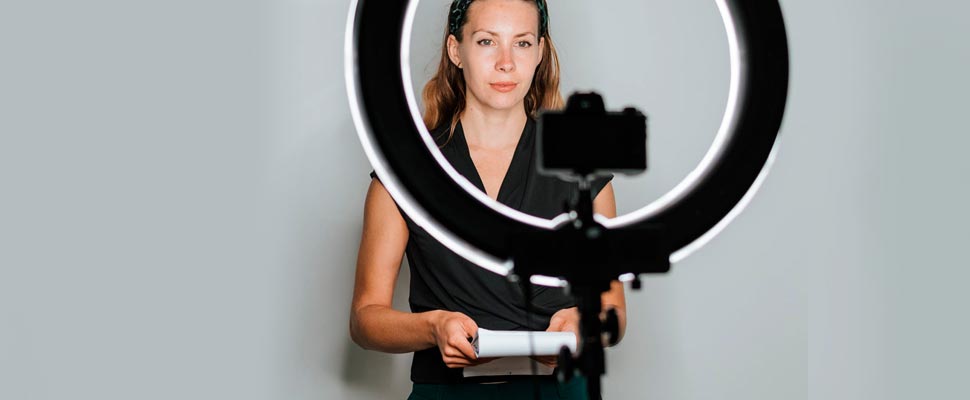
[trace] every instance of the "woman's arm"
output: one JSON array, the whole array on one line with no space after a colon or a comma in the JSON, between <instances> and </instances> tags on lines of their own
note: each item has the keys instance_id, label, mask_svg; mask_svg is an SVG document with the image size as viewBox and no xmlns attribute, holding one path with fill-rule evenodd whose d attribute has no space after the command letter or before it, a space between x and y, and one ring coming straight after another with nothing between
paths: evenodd
<instances>
[{"instance_id":1,"label":"woman's arm","mask_svg":"<svg viewBox=\"0 0 970 400\"><path fill-rule=\"evenodd\" d=\"M413 313L398 311L391 308L394 288L407 242L409 233L405 222L392 198L380 182L374 178L366 196L362 237L359 249L350 323L350 334L353 341L365 349L394 353L414 352L437 346L441 349L444 361L450 367L461 367L477 364L473 349L467 338L477 333L477 326L472 319L460 313L439 310L422 313Z\"/></svg>"}]
</instances>

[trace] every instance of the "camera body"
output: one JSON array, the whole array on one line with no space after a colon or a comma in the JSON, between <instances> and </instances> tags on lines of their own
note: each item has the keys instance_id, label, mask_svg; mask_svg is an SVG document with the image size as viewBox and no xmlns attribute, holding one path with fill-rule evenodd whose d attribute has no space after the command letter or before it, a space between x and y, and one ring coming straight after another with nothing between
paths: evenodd
<instances>
[{"instance_id":1,"label":"camera body","mask_svg":"<svg viewBox=\"0 0 970 400\"><path fill-rule=\"evenodd\" d=\"M606 176L612 173L632 175L644 172L647 167L647 135L646 116L635 108L627 108L619 112L607 112L602 97L595 93L575 93L569 97L564 111L545 111L540 114L537 126L537 164L540 174L556 176L567 181L588 181L598 176Z\"/></svg>"}]
</instances>

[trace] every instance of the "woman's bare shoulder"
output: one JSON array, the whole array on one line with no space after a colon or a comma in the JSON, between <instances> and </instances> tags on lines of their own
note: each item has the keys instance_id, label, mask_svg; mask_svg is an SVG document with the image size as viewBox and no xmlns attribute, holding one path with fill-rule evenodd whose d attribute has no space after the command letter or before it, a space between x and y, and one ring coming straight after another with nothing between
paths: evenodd
<instances>
[{"instance_id":1,"label":"woman's bare shoulder","mask_svg":"<svg viewBox=\"0 0 970 400\"><path fill-rule=\"evenodd\" d=\"M395 217L403 222L403 218L397 205L386 188L378 178L373 178L368 189L365 201L365 216L373 212L378 213L383 216L391 217Z\"/></svg>"}]
</instances>

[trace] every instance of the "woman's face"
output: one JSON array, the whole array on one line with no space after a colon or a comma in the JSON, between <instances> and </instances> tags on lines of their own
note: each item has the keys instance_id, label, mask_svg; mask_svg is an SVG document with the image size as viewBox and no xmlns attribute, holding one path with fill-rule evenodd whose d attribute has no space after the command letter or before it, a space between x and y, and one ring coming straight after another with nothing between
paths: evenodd
<instances>
[{"instance_id":1,"label":"woman's face","mask_svg":"<svg viewBox=\"0 0 970 400\"><path fill-rule=\"evenodd\" d=\"M523 99L530 89L534 73L542 57L542 49L545 43L537 37L539 21L538 11L534 2L519 0L477 0L470 5L466 24L462 28L463 40L460 44L453 34L448 37L449 58L463 70L467 90L466 94L467 104L495 110L505 110L522 106Z\"/></svg>"}]
</instances>

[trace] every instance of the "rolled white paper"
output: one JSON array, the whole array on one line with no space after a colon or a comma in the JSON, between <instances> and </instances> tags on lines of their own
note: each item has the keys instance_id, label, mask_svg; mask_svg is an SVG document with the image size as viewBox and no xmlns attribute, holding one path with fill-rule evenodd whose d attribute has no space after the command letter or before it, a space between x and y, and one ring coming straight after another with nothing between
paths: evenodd
<instances>
[{"instance_id":1,"label":"rolled white paper","mask_svg":"<svg viewBox=\"0 0 970 400\"><path fill-rule=\"evenodd\" d=\"M495 331L479 328L477 334L472 343L478 357L488 358L493 357L534 356L541 356L558 355L560 350L564 346L568 347L571 353L576 353L577 340L575 335L571 332L503 331Z\"/></svg>"}]
</instances>

